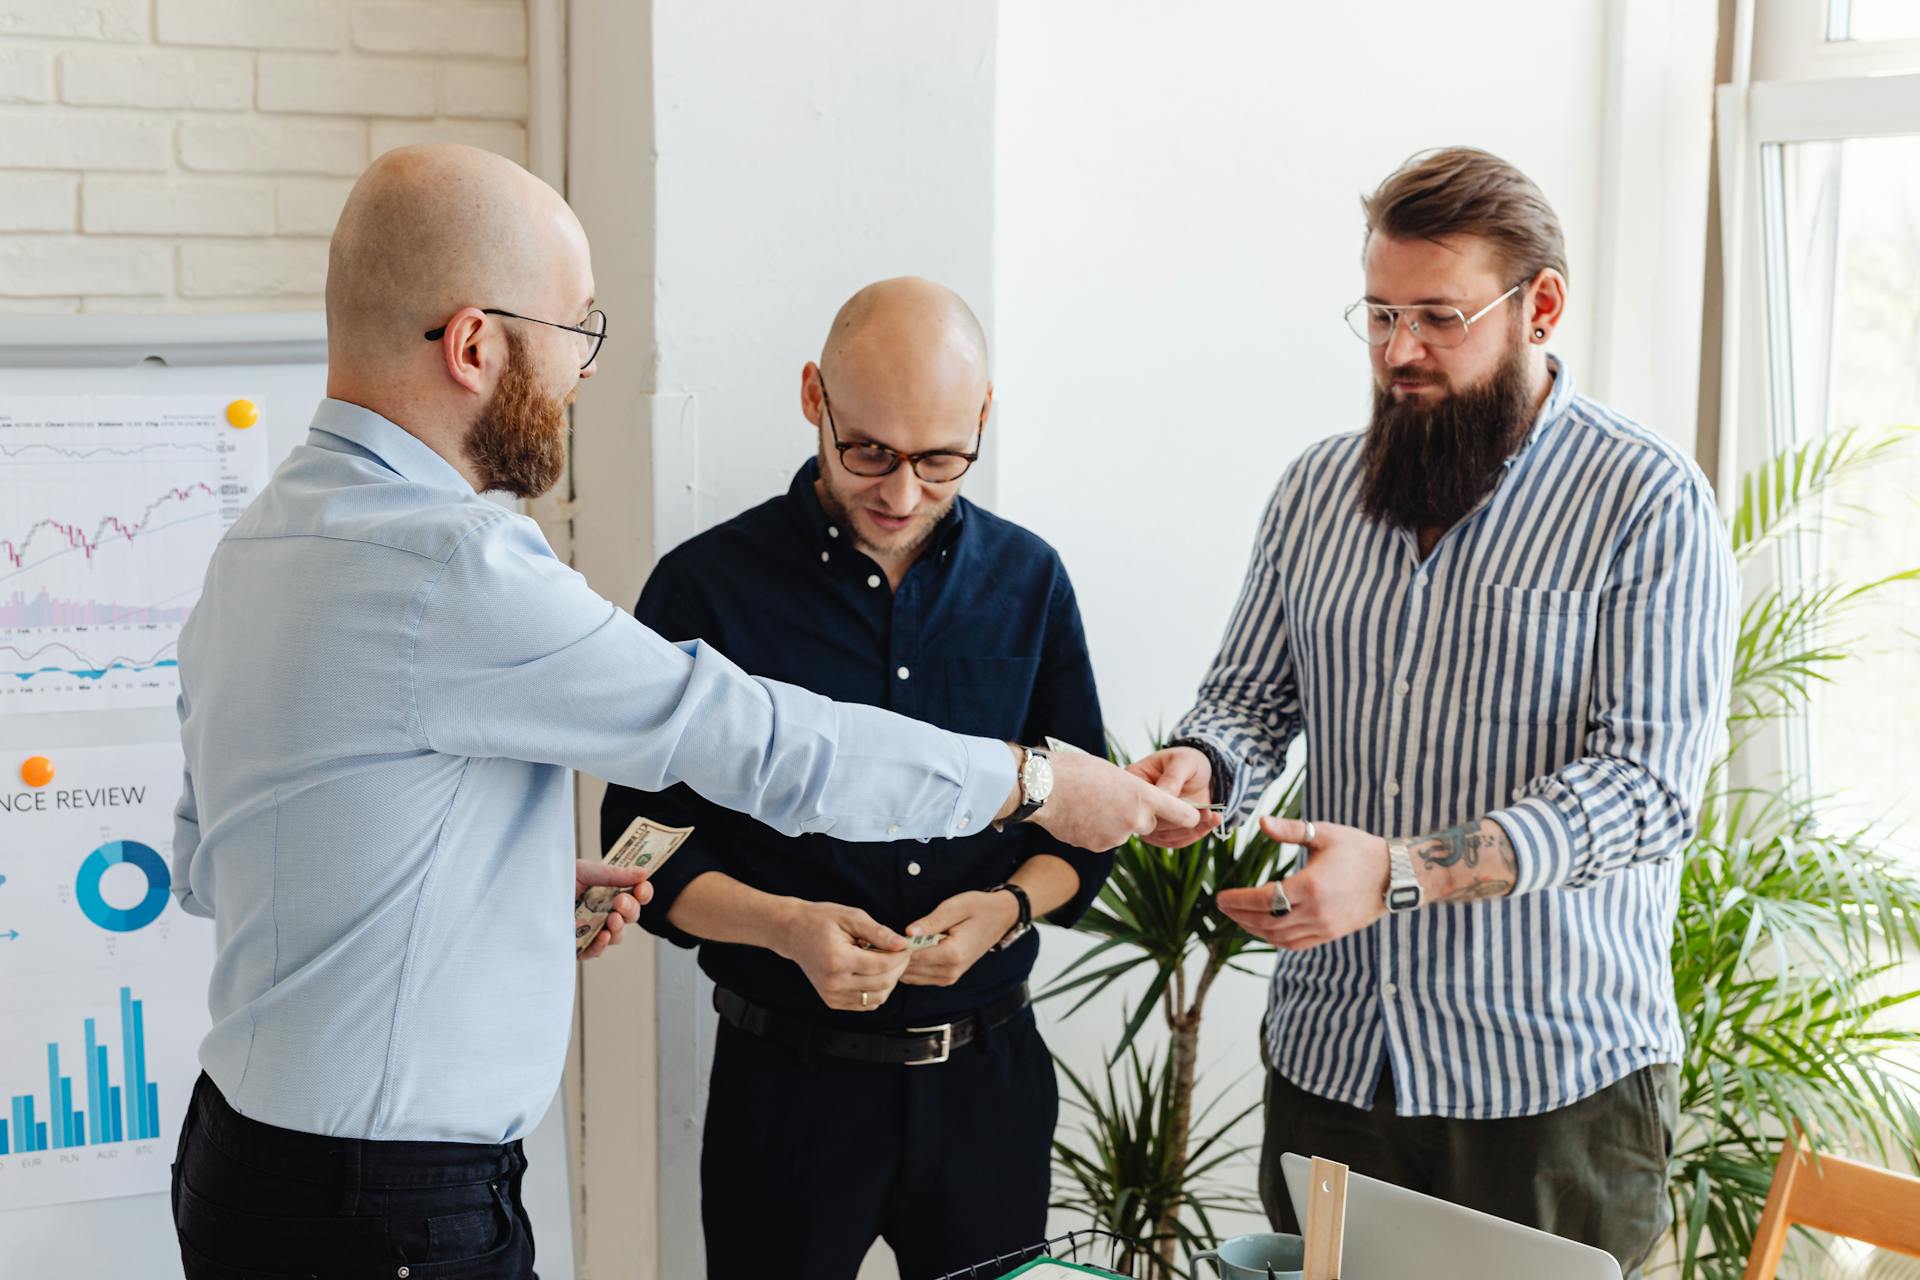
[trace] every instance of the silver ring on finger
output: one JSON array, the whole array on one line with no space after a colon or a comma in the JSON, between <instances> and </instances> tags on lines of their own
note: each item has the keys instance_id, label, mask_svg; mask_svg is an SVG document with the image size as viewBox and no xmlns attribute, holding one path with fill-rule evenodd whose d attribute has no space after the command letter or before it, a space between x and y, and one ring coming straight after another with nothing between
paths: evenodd
<instances>
[{"instance_id":1,"label":"silver ring on finger","mask_svg":"<svg viewBox=\"0 0 1920 1280\"><path fill-rule=\"evenodd\" d=\"M1302 843L1305 845L1311 845L1317 841L1317 831L1314 823L1310 820L1303 820L1305 827L1305 836Z\"/></svg>"},{"instance_id":2,"label":"silver ring on finger","mask_svg":"<svg viewBox=\"0 0 1920 1280\"><path fill-rule=\"evenodd\" d=\"M1292 905L1281 881L1276 879L1271 885L1273 892L1272 899L1269 909L1269 914L1274 917L1282 917L1288 915L1292 909Z\"/></svg>"}]
</instances>

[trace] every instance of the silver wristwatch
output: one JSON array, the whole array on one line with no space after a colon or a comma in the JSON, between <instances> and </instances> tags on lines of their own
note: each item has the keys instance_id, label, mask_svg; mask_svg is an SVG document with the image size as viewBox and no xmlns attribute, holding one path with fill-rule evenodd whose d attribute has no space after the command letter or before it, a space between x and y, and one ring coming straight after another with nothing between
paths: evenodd
<instances>
[{"instance_id":1,"label":"silver wristwatch","mask_svg":"<svg viewBox=\"0 0 1920 1280\"><path fill-rule=\"evenodd\" d=\"M1021 791L1021 802L1004 821L995 824L996 830L1027 821L1042 808L1051 795L1054 781L1051 760L1044 749L1021 746L1023 760L1018 772L1018 781Z\"/></svg>"},{"instance_id":2,"label":"silver wristwatch","mask_svg":"<svg viewBox=\"0 0 1920 1280\"><path fill-rule=\"evenodd\" d=\"M1423 903L1423 890L1415 874L1408 841L1401 839L1388 839L1389 877L1386 895L1386 905L1389 913L1400 914L1417 909Z\"/></svg>"}]
</instances>

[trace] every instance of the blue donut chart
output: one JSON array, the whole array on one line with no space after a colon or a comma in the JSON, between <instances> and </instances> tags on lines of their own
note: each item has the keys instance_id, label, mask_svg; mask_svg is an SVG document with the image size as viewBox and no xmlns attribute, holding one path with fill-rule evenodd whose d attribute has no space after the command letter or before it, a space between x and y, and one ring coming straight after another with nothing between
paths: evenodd
<instances>
[{"instance_id":1,"label":"blue donut chart","mask_svg":"<svg viewBox=\"0 0 1920 1280\"><path fill-rule=\"evenodd\" d=\"M170 871L164 859L152 848L136 841L112 841L97 848L82 862L75 886L77 903L88 919L103 929L120 933L132 932L150 924L163 913L170 895ZM129 908L114 907L105 901L100 888L103 876L112 867L123 863L132 865L146 876L148 889L141 901Z\"/></svg>"}]
</instances>

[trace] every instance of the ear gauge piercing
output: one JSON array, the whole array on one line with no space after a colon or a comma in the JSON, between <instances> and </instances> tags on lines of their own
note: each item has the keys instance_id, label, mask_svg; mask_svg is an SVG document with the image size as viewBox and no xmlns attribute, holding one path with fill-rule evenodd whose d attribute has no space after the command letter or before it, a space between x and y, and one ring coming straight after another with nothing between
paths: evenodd
<instances>
[{"instance_id":1,"label":"ear gauge piercing","mask_svg":"<svg viewBox=\"0 0 1920 1280\"><path fill-rule=\"evenodd\" d=\"M1536 341L1543 341L1546 336L1546 331L1541 327L1536 327L1533 331L1533 336Z\"/></svg>"}]
</instances>

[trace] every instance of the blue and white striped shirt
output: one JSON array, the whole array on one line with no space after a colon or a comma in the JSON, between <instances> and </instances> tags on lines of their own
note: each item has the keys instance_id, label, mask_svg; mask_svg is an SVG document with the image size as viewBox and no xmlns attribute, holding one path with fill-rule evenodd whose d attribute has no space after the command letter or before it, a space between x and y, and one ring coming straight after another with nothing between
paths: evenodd
<instances>
[{"instance_id":1,"label":"blue and white striped shirt","mask_svg":"<svg viewBox=\"0 0 1920 1280\"><path fill-rule=\"evenodd\" d=\"M1369 1107L1386 1054L1402 1114L1481 1119L1536 1114L1571 1104L1649 1064L1679 1061L1683 1046L1669 962L1683 849L1693 832L1708 770L1724 736L1738 587L1728 540L1704 475L1681 451L1576 391L1558 361L1549 400L1491 494L1420 562L1414 534L1368 520L1359 511L1361 435L1322 440L1287 469L1270 503L1223 646L1176 736L1204 744L1234 771L1231 812L1243 817L1301 733L1309 746L1305 815L1408 839L1490 815L1516 849L1519 882L1509 898L1427 906L1310 950L1278 953L1269 1005L1267 1048L1272 1066L1301 1089L1358 1107Z\"/></svg>"}]
</instances>

